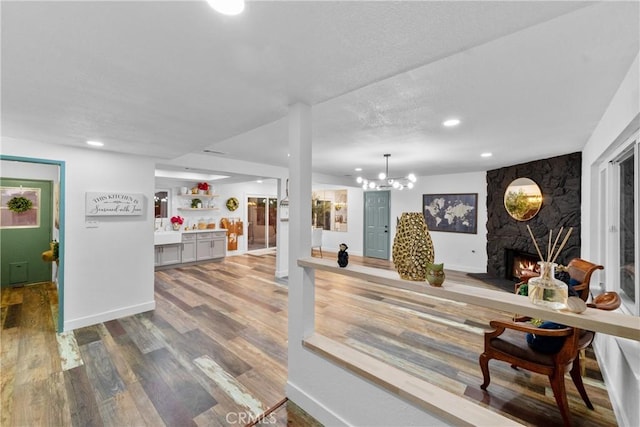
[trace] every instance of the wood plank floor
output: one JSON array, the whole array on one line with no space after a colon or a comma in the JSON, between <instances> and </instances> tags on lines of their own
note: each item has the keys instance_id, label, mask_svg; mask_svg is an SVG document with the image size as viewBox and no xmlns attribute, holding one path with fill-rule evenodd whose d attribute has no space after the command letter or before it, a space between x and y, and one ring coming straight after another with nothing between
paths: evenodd
<instances>
[{"instance_id":1,"label":"wood plank floor","mask_svg":"<svg viewBox=\"0 0 640 427\"><path fill-rule=\"evenodd\" d=\"M54 285L45 284L2 290L1 371L1 426L214 426L245 425L283 399L287 372L287 282L274 279L275 255L229 257L225 261L155 272L157 310L55 335L56 297ZM491 362L492 382L487 393L480 390L481 374L477 361L482 345L482 336L489 320L510 315L359 281L317 272L316 328L322 333L527 425L562 425L546 376L511 369L506 363ZM592 351L588 352L585 384L596 411L587 410L569 379L569 402L575 426L614 426L616 421ZM258 425L305 426L316 424L310 417L289 401ZM351 257L350 261L389 269L389 262ZM461 273L447 272L449 278L490 287Z\"/></svg>"}]
</instances>

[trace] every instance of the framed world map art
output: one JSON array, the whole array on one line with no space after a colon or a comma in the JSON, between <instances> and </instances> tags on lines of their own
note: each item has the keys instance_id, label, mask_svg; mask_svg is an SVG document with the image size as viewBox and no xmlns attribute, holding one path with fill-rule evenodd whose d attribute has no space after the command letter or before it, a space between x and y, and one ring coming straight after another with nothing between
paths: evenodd
<instances>
[{"instance_id":1,"label":"framed world map art","mask_svg":"<svg viewBox=\"0 0 640 427\"><path fill-rule=\"evenodd\" d=\"M436 231L477 234L477 193L470 193L466 194L423 194L423 212L427 226L430 231Z\"/></svg>"}]
</instances>

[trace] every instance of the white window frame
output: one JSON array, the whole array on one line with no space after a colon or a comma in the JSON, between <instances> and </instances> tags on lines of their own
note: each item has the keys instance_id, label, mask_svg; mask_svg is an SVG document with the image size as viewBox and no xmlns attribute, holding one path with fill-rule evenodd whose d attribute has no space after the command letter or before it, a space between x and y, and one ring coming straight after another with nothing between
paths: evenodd
<instances>
[{"instance_id":1,"label":"white window frame","mask_svg":"<svg viewBox=\"0 0 640 427\"><path fill-rule=\"evenodd\" d=\"M601 166L599 170L600 190L600 201L605 203L607 207L604 211L604 215L600 219L601 232L599 236L607 236L603 240L606 265L613 266L606 270L607 289L620 293L622 301L621 308L624 313L640 316L640 188L640 143L639 132L635 133L616 149ZM634 263L635 273L635 302L625 297L620 290L620 272L617 267L620 263L619 235L620 229L620 194L619 190L620 182L620 162L634 154L634 181L635 185L634 192L635 259Z\"/></svg>"}]
</instances>

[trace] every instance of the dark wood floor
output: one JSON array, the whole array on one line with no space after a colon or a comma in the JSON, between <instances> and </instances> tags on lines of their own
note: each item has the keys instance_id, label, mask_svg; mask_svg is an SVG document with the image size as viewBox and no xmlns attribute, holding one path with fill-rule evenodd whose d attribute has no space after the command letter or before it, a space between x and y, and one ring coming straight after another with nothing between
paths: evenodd
<instances>
[{"instance_id":1,"label":"dark wood floor","mask_svg":"<svg viewBox=\"0 0 640 427\"><path fill-rule=\"evenodd\" d=\"M56 293L52 284L38 285L2 291L1 426L89 426L93 425L206 426L244 425L283 399L286 380L287 284L274 279L275 256L271 255L228 257L226 261L155 272L157 310L55 335ZM491 408L528 425L562 425L546 377L511 369L506 363L491 363L492 381L488 394L480 390L481 376L477 361L488 320L508 315L409 292L317 272L317 330L471 400ZM574 424L582 426L608 426L617 425L592 352L588 353L585 384L596 411L588 411L572 385L567 385ZM261 425L308 426L315 422L290 402L276 409ZM361 262L388 269L388 263L350 257L352 263ZM450 279L473 280L460 273L448 272Z\"/></svg>"}]
</instances>

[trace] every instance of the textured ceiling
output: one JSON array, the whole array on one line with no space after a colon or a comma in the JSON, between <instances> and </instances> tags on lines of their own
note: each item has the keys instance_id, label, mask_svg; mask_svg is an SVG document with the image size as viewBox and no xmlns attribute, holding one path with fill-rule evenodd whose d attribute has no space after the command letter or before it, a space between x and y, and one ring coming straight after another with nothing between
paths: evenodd
<instances>
[{"instance_id":1,"label":"textured ceiling","mask_svg":"<svg viewBox=\"0 0 640 427\"><path fill-rule=\"evenodd\" d=\"M292 102L306 102L314 107L314 171L339 176L350 174L357 165L376 172L383 166L383 152L392 153L390 171L400 173L412 171L420 175L487 169L580 150L602 115L639 49L638 2L426 2L249 2L243 15L228 18L213 12L204 2L2 2L2 135L82 147L86 139L104 140L107 150L160 157L168 165L174 157L207 149L224 153L227 157L283 166L287 166L287 108ZM461 127L444 129L440 122L450 116L461 117ZM495 153L489 160L478 157L484 150Z\"/></svg>"}]
</instances>

